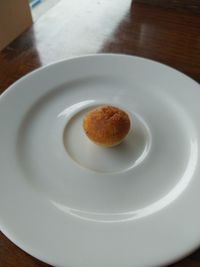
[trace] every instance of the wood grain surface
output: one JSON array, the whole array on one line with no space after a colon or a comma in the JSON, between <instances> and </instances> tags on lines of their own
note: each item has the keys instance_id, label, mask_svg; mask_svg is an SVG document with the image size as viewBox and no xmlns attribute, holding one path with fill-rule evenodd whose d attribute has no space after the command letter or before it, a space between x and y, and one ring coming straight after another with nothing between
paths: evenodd
<instances>
[{"instance_id":1,"label":"wood grain surface","mask_svg":"<svg viewBox=\"0 0 200 267\"><path fill-rule=\"evenodd\" d=\"M200 14L200 1L198 0L161 0L163 1L157 0L134 0L136 4L137 3L142 3L154 6L166 8L170 8L175 9L181 11L190 11L197 14Z\"/></svg>"},{"instance_id":2,"label":"wood grain surface","mask_svg":"<svg viewBox=\"0 0 200 267\"><path fill-rule=\"evenodd\" d=\"M169 9L160 7L133 2L129 0L115 0L111 1L105 0L75 0L71 1L61 0L45 14L28 30L7 47L0 54L0 92L2 92L10 85L21 77L33 70L57 60L74 56L87 54L104 52L121 53L135 55L153 59L171 66L183 72L200 83L200 16L193 12L191 8L184 7L181 11L173 8ZM0 267L43 267L48 265L39 261L25 253L0 233ZM200 249L195 252L181 261L170 266L171 267L200 267Z\"/></svg>"}]
</instances>

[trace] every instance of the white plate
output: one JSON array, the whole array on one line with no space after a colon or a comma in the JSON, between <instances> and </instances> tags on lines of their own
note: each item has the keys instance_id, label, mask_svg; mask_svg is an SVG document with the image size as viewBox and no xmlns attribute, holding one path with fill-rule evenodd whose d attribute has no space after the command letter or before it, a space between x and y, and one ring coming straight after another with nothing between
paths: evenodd
<instances>
[{"instance_id":1,"label":"white plate","mask_svg":"<svg viewBox=\"0 0 200 267\"><path fill-rule=\"evenodd\" d=\"M97 55L72 59L53 64L33 72L12 85L0 98L0 121L1 125L0 148L0 228L13 242L30 254L55 266L80 267L93 267L158 266L172 262L194 250L200 243L200 175L199 145L200 139L200 88L197 83L174 69L152 61L137 57L118 55ZM88 109L103 103L115 105L128 111L132 120L132 130L126 140L119 146L112 148L101 148L91 143L83 133L81 124L83 116Z\"/></svg>"}]
</instances>

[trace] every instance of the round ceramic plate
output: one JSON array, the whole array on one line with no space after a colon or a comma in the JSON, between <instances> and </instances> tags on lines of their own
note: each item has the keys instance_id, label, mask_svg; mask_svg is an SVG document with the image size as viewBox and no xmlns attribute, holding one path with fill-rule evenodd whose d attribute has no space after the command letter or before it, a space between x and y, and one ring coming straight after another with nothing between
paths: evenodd
<instances>
[{"instance_id":1,"label":"round ceramic plate","mask_svg":"<svg viewBox=\"0 0 200 267\"><path fill-rule=\"evenodd\" d=\"M55 266L78 267L93 267L158 266L170 263L193 251L200 243L200 164L199 155L200 129L200 88L197 83L174 69L152 61L137 57L118 55L95 55L67 60L53 64L35 71L13 84L0 98L0 121L1 125L0 148L0 228L13 242L30 254ZM87 111L101 104L107 104L119 107L128 112L132 123L131 130L127 138L120 145L110 148L98 147L87 139L82 130L82 120Z\"/></svg>"}]
</instances>

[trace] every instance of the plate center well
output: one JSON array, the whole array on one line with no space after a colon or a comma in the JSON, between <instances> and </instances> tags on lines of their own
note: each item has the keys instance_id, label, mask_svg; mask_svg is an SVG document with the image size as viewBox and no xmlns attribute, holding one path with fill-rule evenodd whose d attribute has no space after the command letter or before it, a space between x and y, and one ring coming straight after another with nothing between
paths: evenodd
<instances>
[{"instance_id":1,"label":"plate center well","mask_svg":"<svg viewBox=\"0 0 200 267\"><path fill-rule=\"evenodd\" d=\"M85 108L77 112L76 112L68 122L64 130L63 141L67 152L70 157L77 163L83 167L87 168L94 171L102 173L113 173L122 172L135 167L143 161L149 152L151 140L150 132L145 122L138 115L134 114L129 114L132 124L130 131L128 135L123 141L122 143L114 147L107 148L99 146L90 141L85 134L83 130L82 123L84 115L92 108Z\"/></svg>"}]
</instances>

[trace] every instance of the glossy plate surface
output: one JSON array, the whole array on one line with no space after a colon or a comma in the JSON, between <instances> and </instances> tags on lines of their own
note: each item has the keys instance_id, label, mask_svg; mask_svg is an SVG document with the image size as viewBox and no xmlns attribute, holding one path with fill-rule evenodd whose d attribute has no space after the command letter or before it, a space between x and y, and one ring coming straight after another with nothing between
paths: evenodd
<instances>
[{"instance_id":1,"label":"glossy plate surface","mask_svg":"<svg viewBox=\"0 0 200 267\"><path fill-rule=\"evenodd\" d=\"M200 86L188 77L169 67L143 58L119 55L97 55L76 58L56 63L33 72L13 84L0 98L0 119L1 125L0 148L0 229L16 244L30 254L55 266L86 267L160 266L174 261L194 250L200 243L200 174L199 148L200 134ZM89 141L82 131L82 118L88 110L102 104L110 104L126 110L131 118L132 126L128 137L118 146L111 148L98 147Z\"/></svg>"}]
</instances>

